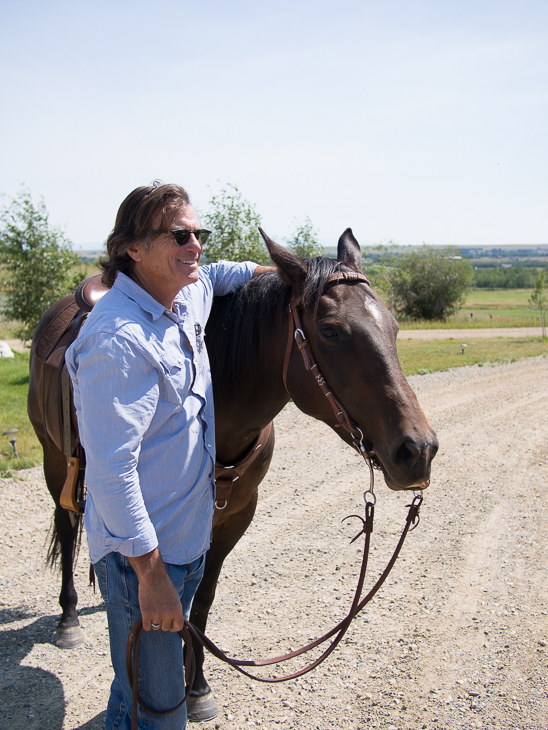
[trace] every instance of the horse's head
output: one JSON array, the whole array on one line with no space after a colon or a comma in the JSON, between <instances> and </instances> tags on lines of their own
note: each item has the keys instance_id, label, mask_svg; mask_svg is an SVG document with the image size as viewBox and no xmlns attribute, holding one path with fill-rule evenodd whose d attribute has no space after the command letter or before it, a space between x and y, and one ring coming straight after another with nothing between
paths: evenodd
<instances>
[{"instance_id":1,"label":"horse's head","mask_svg":"<svg viewBox=\"0 0 548 730\"><path fill-rule=\"evenodd\" d=\"M290 286L292 299L301 298L303 328L319 368L330 388L363 434L366 449L375 453L374 460L382 470L387 484L392 489L428 487L431 462L438 449L438 441L401 369L396 351L397 322L380 301L368 283L357 281L328 282L335 272L361 272L361 250L351 231L347 229L339 239L337 260L320 258L304 261L263 234L268 250L281 278ZM352 436L338 426L333 412L311 374L305 370L301 356L294 346L287 371L287 387L296 405L306 413L334 427L342 438L350 443Z\"/></svg>"}]
</instances>

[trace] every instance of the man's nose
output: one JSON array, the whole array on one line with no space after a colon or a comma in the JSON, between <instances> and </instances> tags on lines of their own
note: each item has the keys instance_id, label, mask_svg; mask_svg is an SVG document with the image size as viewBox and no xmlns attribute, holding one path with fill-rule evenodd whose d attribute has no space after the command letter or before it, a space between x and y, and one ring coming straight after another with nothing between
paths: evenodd
<instances>
[{"instance_id":1,"label":"man's nose","mask_svg":"<svg viewBox=\"0 0 548 730\"><path fill-rule=\"evenodd\" d=\"M203 246L199 240L194 232L192 232L187 243L185 244L184 248L187 248L192 246L194 250L199 249L197 250L202 250Z\"/></svg>"}]
</instances>

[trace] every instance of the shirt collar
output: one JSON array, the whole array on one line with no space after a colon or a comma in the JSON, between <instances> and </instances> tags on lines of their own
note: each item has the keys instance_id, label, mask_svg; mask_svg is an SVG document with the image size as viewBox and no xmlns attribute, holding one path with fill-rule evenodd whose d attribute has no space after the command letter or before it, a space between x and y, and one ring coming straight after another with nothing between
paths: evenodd
<instances>
[{"instance_id":1,"label":"shirt collar","mask_svg":"<svg viewBox=\"0 0 548 730\"><path fill-rule=\"evenodd\" d=\"M145 311L151 315L153 321L158 319L167 311L165 307L144 290L144 289L122 272L118 272L113 287L123 292L126 296L134 301Z\"/></svg>"}]
</instances>

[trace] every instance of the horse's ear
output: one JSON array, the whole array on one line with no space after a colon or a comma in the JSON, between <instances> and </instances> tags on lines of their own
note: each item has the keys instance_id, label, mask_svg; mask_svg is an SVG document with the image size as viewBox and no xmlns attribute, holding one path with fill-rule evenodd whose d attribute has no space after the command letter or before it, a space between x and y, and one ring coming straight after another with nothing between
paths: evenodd
<instances>
[{"instance_id":1,"label":"horse's ear","mask_svg":"<svg viewBox=\"0 0 548 730\"><path fill-rule=\"evenodd\" d=\"M362 257L360 247L352 232L351 228L347 228L341 236L338 242L337 255L337 260L342 263L343 263L361 273L362 269Z\"/></svg>"},{"instance_id":2,"label":"horse's ear","mask_svg":"<svg viewBox=\"0 0 548 730\"><path fill-rule=\"evenodd\" d=\"M307 274L307 267L303 260L294 254L288 249L276 243L266 235L260 227L259 231L267 247L272 261L277 267L279 276L283 281L292 286L296 293L302 286Z\"/></svg>"}]
</instances>

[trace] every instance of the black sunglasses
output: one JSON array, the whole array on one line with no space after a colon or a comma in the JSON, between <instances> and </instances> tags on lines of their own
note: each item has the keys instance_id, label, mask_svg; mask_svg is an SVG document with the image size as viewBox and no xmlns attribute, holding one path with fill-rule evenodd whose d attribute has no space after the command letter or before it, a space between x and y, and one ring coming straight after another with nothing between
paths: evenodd
<instances>
[{"instance_id":1,"label":"black sunglasses","mask_svg":"<svg viewBox=\"0 0 548 730\"><path fill-rule=\"evenodd\" d=\"M204 229L191 230L183 228L181 229L167 230L153 230L150 232L157 234L171 234L173 237L176 244L180 246L184 246L188 244L192 233L203 247L212 232Z\"/></svg>"}]
</instances>

